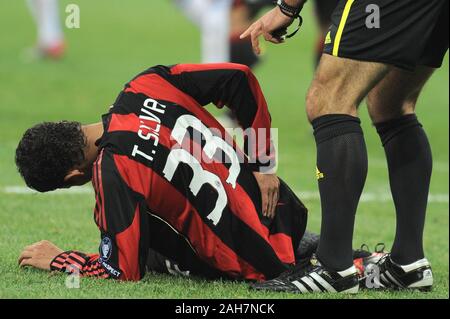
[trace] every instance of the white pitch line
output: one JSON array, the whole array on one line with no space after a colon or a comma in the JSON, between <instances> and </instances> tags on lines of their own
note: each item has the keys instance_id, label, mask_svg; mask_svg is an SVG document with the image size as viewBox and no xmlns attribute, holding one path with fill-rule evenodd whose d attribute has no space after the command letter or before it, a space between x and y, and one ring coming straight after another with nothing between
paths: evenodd
<instances>
[{"instance_id":1,"label":"white pitch line","mask_svg":"<svg viewBox=\"0 0 450 319\"><path fill-rule=\"evenodd\" d=\"M433 161L433 173L448 173L449 171L449 163L444 161ZM368 161L369 167L369 171L371 167L379 169L379 168L383 168L387 169L387 166L386 159L382 158L378 158L370 157ZM298 159L293 157L289 158L284 158L284 157L280 159L278 166L281 167L282 165L297 166L298 164Z\"/></svg>"},{"instance_id":2,"label":"white pitch line","mask_svg":"<svg viewBox=\"0 0 450 319\"><path fill-rule=\"evenodd\" d=\"M444 161L433 161L433 173L439 172L442 173L448 173L449 171L449 163ZM368 161L369 161L369 169L370 171L370 167L383 168L387 168L387 166L386 159L382 158L376 158L370 157Z\"/></svg>"},{"instance_id":3,"label":"white pitch line","mask_svg":"<svg viewBox=\"0 0 450 319\"><path fill-rule=\"evenodd\" d=\"M2 188L1 189L1 193L13 195L13 194L24 195L31 195L35 194L48 195L56 195L79 194L89 194L93 193L93 189L90 187L84 186L78 187L74 187L67 189L59 189L52 192L44 193L40 193L27 187L23 186L7 186Z\"/></svg>"},{"instance_id":4,"label":"white pitch line","mask_svg":"<svg viewBox=\"0 0 450 319\"><path fill-rule=\"evenodd\" d=\"M363 192L361 197L360 202L389 202L393 200L391 193L381 192ZM449 203L449 194L441 193L433 193L429 195L428 202L433 203ZM304 191L295 190L296 194L302 199L309 200L319 200L320 196L318 192Z\"/></svg>"},{"instance_id":5,"label":"white pitch line","mask_svg":"<svg viewBox=\"0 0 450 319\"><path fill-rule=\"evenodd\" d=\"M388 202L392 201L391 194L386 192L364 192L361 197L361 202ZM79 194L92 194L94 193L92 188L87 186L82 186L80 187L73 187L69 189L61 189L51 192L42 194L40 195L56 195ZM41 194L24 186L7 186L0 189L0 193L12 195L26 195ZM433 193L429 195L429 203L449 203L449 194L443 193ZM296 194L298 194L301 199L308 200L320 200L319 192L309 191L295 190Z\"/></svg>"}]
</instances>

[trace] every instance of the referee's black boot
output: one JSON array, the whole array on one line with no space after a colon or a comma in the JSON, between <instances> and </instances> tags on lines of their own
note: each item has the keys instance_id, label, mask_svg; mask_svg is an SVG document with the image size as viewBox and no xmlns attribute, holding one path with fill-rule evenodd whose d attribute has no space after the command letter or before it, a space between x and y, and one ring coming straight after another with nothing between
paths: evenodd
<instances>
[{"instance_id":1,"label":"referee's black boot","mask_svg":"<svg viewBox=\"0 0 450 319\"><path fill-rule=\"evenodd\" d=\"M431 266L428 260L424 258L407 265L399 265L392 261L390 254L386 254L378 263L372 265L372 269L366 272L365 278L361 280L361 287L372 289L391 289L395 290L414 289L424 291L429 291L432 289L433 281L433 276Z\"/></svg>"},{"instance_id":2,"label":"referee's black boot","mask_svg":"<svg viewBox=\"0 0 450 319\"><path fill-rule=\"evenodd\" d=\"M343 271L332 271L328 270L313 256L309 262L305 265L298 265L282 274L277 278L263 282L254 283L250 287L253 289L258 290L282 292L299 293L303 294L308 293L334 292L351 293L357 293L359 289L358 274L355 266L353 265L349 268Z\"/></svg>"}]
</instances>

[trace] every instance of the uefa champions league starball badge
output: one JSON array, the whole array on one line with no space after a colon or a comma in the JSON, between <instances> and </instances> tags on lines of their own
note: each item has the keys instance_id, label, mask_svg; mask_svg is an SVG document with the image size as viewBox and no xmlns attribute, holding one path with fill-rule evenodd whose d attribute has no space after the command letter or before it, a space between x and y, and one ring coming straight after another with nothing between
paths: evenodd
<instances>
[{"instance_id":1,"label":"uefa champions league starball badge","mask_svg":"<svg viewBox=\"0 0 450 319\"><path fill-rule=\"evenodd\" d=\"M112 250L112 243L110 238L108 237L104 237L102 240L101 250L102 258L105 261L109 260Z\"/></svg>"}]
</instances>

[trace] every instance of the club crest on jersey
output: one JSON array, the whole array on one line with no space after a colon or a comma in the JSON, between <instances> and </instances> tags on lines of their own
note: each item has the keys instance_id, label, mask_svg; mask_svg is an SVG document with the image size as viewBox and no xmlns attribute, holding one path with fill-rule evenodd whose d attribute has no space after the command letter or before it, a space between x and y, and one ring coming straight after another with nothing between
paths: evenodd
<instances>
[{"instance_id":1,"label":"club crest on jersey","mask_svg":"<svg viewBox=\"0 0 450 319\"><path fill-rule=\"evenodd\" d=\"M102 239L101 248L101 256L102 260L106 261L109 260L110 257L112 252L112 242L110 238L109 237L105 237Z\"/></svg>"}]
</instances>

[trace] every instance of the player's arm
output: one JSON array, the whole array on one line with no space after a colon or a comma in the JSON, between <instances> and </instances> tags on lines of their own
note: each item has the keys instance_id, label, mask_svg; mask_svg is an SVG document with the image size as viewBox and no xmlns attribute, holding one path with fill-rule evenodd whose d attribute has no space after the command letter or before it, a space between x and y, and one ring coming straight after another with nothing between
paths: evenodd
<instances>
[{"instance_id":1,"label":"player's arm","mask_svg":"<svg viewBox=\"0 0 450 319\"><path fill-rule=\"evenodd\" d=\"M86 254L76 251L64 251L51 242L46 240L43 240L25 247L19 257L19 265L22 267L29 266L44 270L56 270L69 273L77 272L81 275L88 276L94 276L107 278L109 276L98 262L98 254Z\"/></svg>"},{"instance_id":2,"label":"player's arm","mask_svg":"<svg viewBox=\"0 0 450 319\"><path fill-rule=\"evenodd\" d=\"M244 151L249 158L250 166L255 172L256 178L261 190L263 214L273 218L278 197L279 181L275 174L276 158L271 133L271 120L266 101L258 81L250 69L244 65L229 63L219 63L217 64L180 64L170 67L155 67L155 72L179 89L192 97L201 105L212 103L219 107L227 106L231 109L240 125L245 131L244 137L245 143Z\"/></svg>"},{"instance_id":3,"label":"player's arm","mask_svg":"<svg viewBox=\"0 0 450 319\"><path fill-rule=\"evenodd\" d=\"M232 110L239 124L248 134L243 135L247 144L244 150L254 171L264 170L266 172L275 168L275 151L271 138L271 119L264 96L257 79L248 67L244 65L229 63L218 63L216 64L180 64L170 67L156 67L154 71L173 85L193 98L202 106L212 103L220 108L226 106Z\"/></svg>"},{"instance_id":4,"label":"player's arm","mask_svg":"<svg viewBox=\"0 0 450 319\"><path fill-rule=\"evenodd\" d=\"M101 232L101 241L99 247L99 254L88 254L74 250L63 251L51 243L46 241L32 245L26 248L19 258L19 265L24 266L31 266L42 269L70 273L76 272L83 276L110 278L135 281L140 280L145 272L145 263L148 250L148 246L141 235L141 226L145 221L145 214L141 214L142 206L139 196L124 182L114 162L112 155L104 153L94 165L93 183L96 194L95 220Z\"/></svg>"},{"instance_id":5,"label":"player's arm","mask_svg":"<svg viewBox=\"0 0 450 319\"><path fill-rule=\"evenodd\" d=\"M253 48L256 54L260 54L261 51L259 45L259 38L262 34L265 40L277 44L285 42L280 37L274 34L274 32L288 27L294 21L294 17L300 12L307 0L284 0L279 4L276 7L269 11L256 21L245 31L241 34L240 38L242 39L250 36Z\"/></svg>"}]
</instances>

